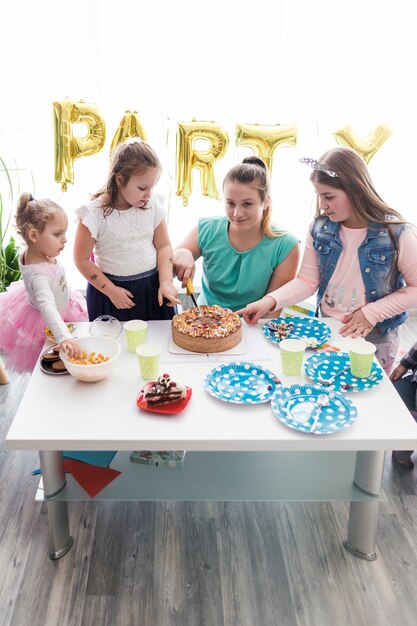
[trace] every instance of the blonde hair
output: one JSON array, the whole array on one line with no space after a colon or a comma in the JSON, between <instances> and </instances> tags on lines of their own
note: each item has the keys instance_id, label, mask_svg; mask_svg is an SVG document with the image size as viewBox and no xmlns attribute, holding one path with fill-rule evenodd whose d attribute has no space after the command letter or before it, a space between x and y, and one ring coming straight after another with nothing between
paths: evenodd
<instances>
[{"instance_id":1,"label":"blonde hair","mask_svg":"<svg viewBox=\"0 0 417 626\"><path fill-rule=\"evenodd\" d=\"M122 176L123 186L127 184L132 175L140 174L151 168L162 169L160 162L154 150L146 143L140 140L135 141L129 140L116 146L112 152L108 176L106 184L97 193L92 196L93 200L101 197L105 216L109 215L114 210L119 190L116 179L117 176Z\"/></svg>"},{"instance_id":2,"label":"blonde hair","mask_svg":"<svg viewBox=\"0 0 417 626\"><path fill-rule=\"evenodd\" d=\"M25 192L20 195L17 205L17 209L15 217L16 227L18 234L22 237L26 244L30 244L28 233L30 229L35 229L40 233L42 233L47 223L53 221L58 214L65 214L64 209L50 199L35 199L30 192Z\"/></svg>"},{"instance_id":3,"label":"blonde hair","mask_svg":"<svg viewBox=\"0 0 417 626\"><path fill-rule=\"evenodd\" d=\"M235 166L226 174L223 183L223 188L226 183L230 181L237 181L243 184L251 184L255 186L260 196L261 200L266 206L263 213L261 224L262 235L271 238L275 238L284 234L284 231L278 231L273 229L271 224L272 214L272 203L270 190L271 186L269 173L266 165L263 160L255 156L250 156L243 159L242 163Z\"/></svg>"}]
</instances>

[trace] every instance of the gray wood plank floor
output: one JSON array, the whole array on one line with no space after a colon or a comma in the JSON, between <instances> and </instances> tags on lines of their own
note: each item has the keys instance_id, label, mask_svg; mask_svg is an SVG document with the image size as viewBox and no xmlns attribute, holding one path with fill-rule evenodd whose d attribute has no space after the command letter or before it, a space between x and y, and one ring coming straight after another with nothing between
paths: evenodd
<instances>
[{"instance_id":1,"label":"gray wood plank floor","mask_svg":"<svg viewBox=\"0 0 417 626\"><path fill-rule=\"evenodd\" d=\"M34 500L37 484L30 471L39 464L37 452L10 452L5 449L4 439L29 378L13 375L10 384L0 388L0 626L21 626L29 623L34 626L255 626L262 626L391 625L414 626L417 622L417 469L409 473L392 465L388 454L385 466L385 487L389 501L381 503L377 549L378 559L371 563L356 559L342 548L348 520L348 503L238 503L234 502L98 503L73 503L69 505L70 523L76 546L62 559L54 563L47 557L49 545L46 506ZM403 328L402 345L406 350L417 336L417 320L414 316Z\"/></svg>"}]
</instances>

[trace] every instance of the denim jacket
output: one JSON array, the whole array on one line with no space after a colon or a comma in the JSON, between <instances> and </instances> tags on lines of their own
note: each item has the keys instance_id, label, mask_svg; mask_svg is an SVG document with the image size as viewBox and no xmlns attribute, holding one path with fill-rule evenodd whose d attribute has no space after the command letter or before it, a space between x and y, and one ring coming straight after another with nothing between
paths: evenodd
<instances>
[{"instance_id":1,"label":"denim jacket","mask_svg":"<svg viewBox=\"0 0 417 626\"><path fill-rule=\"evenodd\" d=\"M368 302L374 302L405 286L405 280L396 265L395 251L386 226L377 224L369 224L366 237L358 248L358 255L361 272L365 288L366 297ZM334 272L342 250L343 245L339 235L340 223L333 222L328 218L323 216L315 219L311 232L320 270L320 281L317 296L317 311L325 292L328 284ZM403 323L408 315L405 311L375 325L384 334ZM397 246L399 237L408 224L392 224L390 227L395 239ZM394 262L394 272L390 271Z\"/></svg>"}]
</instances>

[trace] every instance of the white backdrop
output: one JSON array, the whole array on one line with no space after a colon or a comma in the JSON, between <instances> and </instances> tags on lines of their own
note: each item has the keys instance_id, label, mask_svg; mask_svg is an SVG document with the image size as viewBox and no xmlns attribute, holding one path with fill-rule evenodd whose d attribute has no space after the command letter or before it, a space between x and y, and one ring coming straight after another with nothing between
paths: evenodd
<instances>
[{"instance_id":1,"label":"white backdrop","mask_svg":"<svg viewBox=\"0 0 417 626\"><path fill-rule=\"evenodd\" d=\"M416 56L412 3L405 0L392 1L276 0L210 0L146 1L120 0L116 3L99 0L45 1L16 0L9 8L2 7L0 129L0 152L10 166L12 155L19 166L21 191L31 185L29 172L33 173L36 195L49 196L64 206L71 218L76 207L89 199L106 178L110 141L126 109L137 110L150 141L162 160L165 170L158 189L167 197L169 230L174 246L201 216L222 213L222 202L202 197L197 172L194 177L194 191L187 208L175 194L175 140L178 121L213 120L228 132L230 141L226 156L216 164L216 178L219 188L227 170L252 150L235 146L236 123L299 124L297 147L276 150L272 178L275 221L304 238L314 202L308 169L298 163L299 156L319 156L322 151L337 143L331 133L348 124L360 135L366 135L381 122L391 127L394 133L369 163L376 188L382 197L411 221L415 221L414 170L417 129L414 122L417 102L413 90ZM100 153L74 161L75 182L64 194L54 179L52 116L52 102L67 97L97 104L106 121L107 143ZM64 258L74 287L84 283L72 265L73 224Z\"/></svg>"}]
</instances>

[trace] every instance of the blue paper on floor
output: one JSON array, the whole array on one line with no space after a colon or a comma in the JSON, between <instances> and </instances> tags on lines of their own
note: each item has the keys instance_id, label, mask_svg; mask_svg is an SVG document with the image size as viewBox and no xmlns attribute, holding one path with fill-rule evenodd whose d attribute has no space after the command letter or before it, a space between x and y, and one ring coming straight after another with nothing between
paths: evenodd
<instances>
[{"instance_id":1,"label":"blue paper on floor","mask_svg":"<svg viewBox=\"0 0 417 626\"><path fill-rule=\"evenodd\" d=\"M70 459L76 460L92 465L94 465L105 468L109 467L110 464L117 452L115 451L64 451L63 456ZM32 475L36 475L41 473L39 468L32 472Z\"/></svg>"},{"instance_id":2,"label":"blue paper on floor","mask_svg":"<svg viewBox=\"0 0 417 626\"><path fill-rule=\"evenodd\" d=\"M90 464L102 467L108 467L113 459L117 452L115 451L64 451L64 457L84 462Z\"/></svg>"}]
</instances>

